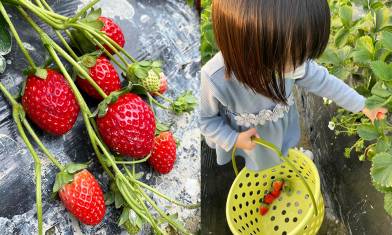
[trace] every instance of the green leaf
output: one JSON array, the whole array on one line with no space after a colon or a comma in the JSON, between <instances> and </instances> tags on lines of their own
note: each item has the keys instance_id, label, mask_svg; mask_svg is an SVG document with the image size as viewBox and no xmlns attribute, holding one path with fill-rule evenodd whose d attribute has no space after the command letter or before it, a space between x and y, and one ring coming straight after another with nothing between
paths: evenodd
<instances>
[{"instance_id":1,"label":"green leaf","mask_svg":"<svg viewBox=\"0 0 392 235\"><path fill-rule=\"evenodd\" d=\"M373 158L371 172L372 178L374 182L383 187L392 187L392 155L384 152L385 153L379 153Z\"/></svg>"},{"instance_id":2,"label":"green leaf","mask_svg":"<svg viewBox=\"0 0 392 235\"><path fill-rule=\"evenodd\" d=\"M392 216L392 192L388 192L390 193L386 193L384 197L384 208L388 214Z\"/></svg>"},{"instance_id":3,"label":"green leaf","mask_svg":"<svg viewBox=\"0 0 392 235\"><path fill-rule=\"evenodd\" d=\"M369 141L374 140L379 136L379 134L376 128L372 125L366 124L362 124L364 125L359 126L357 130L358 135L362 138Z\"/></svg>"},{"instance_id":4,"label":"green leaf","mask_svg":"<svg viewBox=\"0 0 392 235\"><path fill-rule=\"evenodd\" d=\"M143 79L147 77L148 75L148 71L144 68L138 67L140 68L136 68L134 71L135 76L140 79Z\"/></svg>"},{"instance_id":5,"label":"green leaf","mask_svg":"<svg viewBox=\"0 0 392 235\"><path fill-rule=\"evenodd\" d=\"M151 61L141 61L137 63L139 64L139 65L143 67L150 67L152 63Z\"/></svg>"},{"instance_id":6,"label":"green leaf","mask_svg":"<svg viewBox=\"0 0 392 235\"><path fill-rule=\"evenodd\" d=\"M373 59L375 55L375 50L374 43L372 38L368 36L364 36L360 38L359 38L357 42L353 53L352 53L354 61L358 63L365 64L373 60Z\"/></svg>"},{"instance_id":7,"label":"green leaf","mask_svg":"<svg viewBox=\"0 0 392 235\"><path fill-rule=\"evenodd\" d=\"M381 35L382 35L381 37L381 41L384 48L388 50L392 51L392 32L384 31L383 31Z\"/></svg>"},{"instance_id":8,"label":"green leaf","mask_svg":"<svg viewBox=\"0 0 392 235\"><path fill-rule=\"evenodd\" d=\"M63 186L73 181L73 175L70 174L66 172L61 172L56 175L56 177L55 182L53 188L53 193L57 193Z\"/></svg>"},{"instance_id":9,"label":"green leaf","mask_svg":"<svg viewBox=\"0 0 392 235\"><path fill-rule=\"evenodd\" d=\"M125 222L129 220L129 216L130 208L126 207L123 210L121 215L119 219L118 225L120 226L124 224Z\"/></svg>"},{"instance_id":10,"label":"green leaf","mask_svg":"<svg viewBox=\"0 0 392 235\"><path fill-rule=\"evenodd\" d=\"M371 91L373 95L384 98L388 98L392 95L392 91L391 93L386 86L385 86L380 82L377 83L377 84L373 86L372 91Z\"/></svg>"},{"instance_id":11,"label":"green leaf","mask_svg":"<svg viewBox=\"0 0 392 235\"><path fill-rule=\"evenodd\" d=\"M105 197L105 205L110 205L114 203L114 192L110 191L104 195Z\"/></svg>"},{"instance_id":12,"label":"green leaf","mask_svg":"<svg viewBox=\"0 0 392 235\"><path fill-rule=\"evenodd\" d=\"M384 62L380 61L374 61L370 63L370 66L375 76L384 81L391 81L392 79L392 66Z\"/></svg>"},{"instance_id":13,"label":"green leaf","mask_svg":"<svg viewBox=\"0 0 392 235\"><path fill-rule=\"evenodd\" d=\"M4 56L10 53L12 46L12 42L11 35L8 29L8 26L3 17L4 16L0 16L0 55Z\"/></svg>"},{"instance_id":14,"label":"green leaf","mask_svg":"<svg viewBox=\"0 0 392 235\"><path fill-rule=\"evenodd\" d=\"M343 46L346 45L350 35L350 31L346 28L341 28L337 33L335 37L335 45L338 49L339 48Z\"/></svg>"},{"instance_id":15,"label":"green leaf","mask_svg":"<svg viewBox=\"0 0 392 235\"><path fill-rule=\"evenodd\" d=\"M392 26L392 22L390 10L389 8L382 8L376 11L376 30L377 32L382 30L388 27Z\"/></svg>"},{"instance_id":16,"label":"green leaf","mask_svg":"<svg viewBox=\"0 0 392 235\"><path fill-rule=\"evenodd\" d=\"M160 131L161 132L167 131L171 129L166 125L165 125L162 123L158 121L156 123L156 129Z\"/></svg>"},{"instance_id":17,"label":"green leaf","mask_svg":"<svg viewBox=\"0 0 392 235\"><path fill-rule=\"evenodd\" d=\"M93 8L92 10L87 16L85 19L87 22L95 21L99 19L98 18L102 15L102 10L103 9L99 8L95 10Z\"/></svg>"},{"instance_id":18,"label":"green leaf","mask_svg":"<svg viewBox=\"0 0 392 235\"><path fill-rule=\"evenodd\" d=\"M378 96L377 96L374 95L368 98L367 97L366 103L366 107L370 109L373 109L381 107L386 105L388 101L388 100Z\"/></svg>"},{"instance_id":19,"label":"green leaf","mask_svg":"<svg viewBox=\"0 0 392 235\"><path fill-rule=\"evenodd\" d=\"M65 168L65 171L71 174L73 174L87 168L88 164L72 163L71 164L67 164Z\"/></svg>"},{"instance_id":20,"label":"green leaf","mask_svg":"<svg viewBox=\"0 0 392 235\"><path fill-rule=\"evenodd\" d=\"M104 27L104 23L102 21L96 20L98 21L93 21L85 23L87 25L97 30L100 30Z\"/></svg>"},{"instance_id":21,"label":"green leaf","mask_svg":"<svg viewBox=\"0 0 392 235\"><path fill-rule=\"evenodd\" d=\"M353 11L352 7L346 5L340 8L340 14L339 14L343 24L345 27L349 27L352 23L353 15Z\"/></svg>"},{"instance_id":22,"label":"green leaf","mask_svg":"<svg viewBox=\"0 0 392 235\"><path fill-rule=\"evenodd\" d=\"M124 202L124 199L120 191L115 191L115 208L118 209L123 206Z\"/></svg>"}]
</instances>

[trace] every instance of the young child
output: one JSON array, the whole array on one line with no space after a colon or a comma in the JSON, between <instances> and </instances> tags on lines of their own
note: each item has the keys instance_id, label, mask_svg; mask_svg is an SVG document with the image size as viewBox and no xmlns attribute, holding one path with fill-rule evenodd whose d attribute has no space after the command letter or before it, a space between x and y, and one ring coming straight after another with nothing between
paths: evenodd
<instances>
[{"instance_id":1,"label":"young child","mask_svg":"<svg viewBox=\"0 0 392 235\"><path fill-rule=\"evenodd\" d=\"M327 69L313 61L323 53L328 43L330 31L330 12L327 0L214 0L212 8L212 21L217 44L221 51L202 68L201 95L201 111L200 128L209 146L216 149L218 165L222 165L230 162L233 146L239 147L237 154L245 158L247 168L256 171L272 167L280 163L279 158L271 151L252 142L250 137L259 136L275 144L286 156L289 148L296 146L300 139L299 117L293 94L294 85L320 96L329 98L345 109L352 112L362 112L373 121L379 112L386 113L386 109L382 108L371 110L365 109L365 98L339 79L328 73Z\"/></svg>"}]
</instances>

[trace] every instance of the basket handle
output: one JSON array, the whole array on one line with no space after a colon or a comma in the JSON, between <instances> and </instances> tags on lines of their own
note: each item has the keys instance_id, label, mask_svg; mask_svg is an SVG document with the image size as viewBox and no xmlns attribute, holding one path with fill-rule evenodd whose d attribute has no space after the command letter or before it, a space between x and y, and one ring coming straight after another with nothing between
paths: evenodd
<instances>
[{"instance_id":1,"label":"basket handle","mask_svg":"<svg viewBox=\"0 0 392 235\"><path fill-rule=\"evenodd\" d=\"M261 146L263 146L271 150L276 153L281 160L287 163L290 168L298 175L301 181L305 186L311 198L313 206L315 210L315 215L317 216L318 215L318 211L316 201L312 191L311 191L310 187L303 177L288 157L284 157L280 149L270 142L267 141L261 138L253 137L252 136L252 141L257 144ZM234 171L237 177L238 173L239 175L235 155L235 151L236 153L237 148L235 145L232 152L232 162Z\"/></svg>"}]
</instances>

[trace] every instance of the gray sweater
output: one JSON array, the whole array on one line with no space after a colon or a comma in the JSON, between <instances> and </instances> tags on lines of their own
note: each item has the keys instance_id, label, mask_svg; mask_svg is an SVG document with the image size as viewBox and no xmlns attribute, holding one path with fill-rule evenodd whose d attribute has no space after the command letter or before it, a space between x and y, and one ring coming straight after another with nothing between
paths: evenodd
<instances>
[{"instance_id":1,"label":"gray sweater","mask_svg":"<svg viewBox=\"0 0 392 235\"><path fill-rule=\"evenodd\" d=\"M200 128L209 146L216 149L217 157L217 163L221 166L231 161L231 153L239 133L252 127L256 128L259 135L263 138L271 142L281 149L285 156L288 152L289 148L294 147L299 143L300 137L299 117L292 92L295 85L315 94L333 100L338 105L351 112L359 112L365 107L365 98L339 79L328 73L327 69L319 65L314 61L308 61L305 65L305 75L298 79L285 79L286 93L288 100L288 105L277 104L269 98L254 92L238 81L234 76L230 79L225 79L225 69L223 56L219 53L202 67L201 80L201 95ZM272 167L281 163L275 153L262 147L258 146L251 151L238 150L237 155L244 157L246 162L246 167L251 170L258 171Z\"/></svg>"}]
</instances>

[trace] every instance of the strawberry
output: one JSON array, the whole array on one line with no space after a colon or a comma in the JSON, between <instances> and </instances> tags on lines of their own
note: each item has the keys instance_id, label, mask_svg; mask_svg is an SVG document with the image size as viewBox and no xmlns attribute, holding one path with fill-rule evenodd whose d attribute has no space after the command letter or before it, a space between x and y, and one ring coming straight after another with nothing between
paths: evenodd
<instances>
[{"instance_id":1,"label":"strawberry","mask_svg":"<svg viewBox=\"0 0 392 235\"><path fill-rule=\"evenodd\" d=\"M262 215L262 216L266 215L269 210L269 208L265 206L260 206L259 211L260 215Z\"/></svg>"},{"instance_id":2,"label":"strawberry","mask_svg":"<svg viewBox=\"0 0 392 235\"><path fill-rule=\"evenodd\" d=\"M22 105L29 118L39 127L46 132L56 135L62 135L68 132L73 126L76 121L80 109L76 99L69 85L64 78L62 74L54 70L48 69L37 69L36 73L28 75L22 95Z\"/></svg>"},{"instance_id":3,"label":"strawberry","mask_svg":"<svg viewBox=\"0 0 392 235\"><path fill-rule=\"evenodd\" d=\"M167 174L173 169L176 158L176 143L174 138L171 132L162 132L157 136L155 137L154 146L151 156L147 162L154 168L154 170L161 174Z\"/></svg>"},{"instance_id":4,"label":"strawberry","mask_svg":"<svg viewBox=\"0 0 392 235\"><path fill-rule=\"evenodd\" d=\"M265 195L263 201L263 203L268 204L272 204L275 199L275 198L272 194L268 193L270 194Z\"/></svg>"},{"instance_id":5,"label":"strawberry","mask_svg":"<svg viewBox=\"0 0 392 235\"><path fill-rule=\"evenodd\" d=\"M378 112L376 116L377 118L377 120L381 120L385 119L385 114L381 112Z\"/></svg>"},{"instance_id":6,"label":"strawberry","mask_svg":"<svg viewBox=\"0 0 392 235\"><path fill-rule=\"evenodd\" d=\"M101 32L103 32L110 38L114 41L121 47L123 48L125 44L124 34L123 33L121 29L112 19L102 16L101 15L98 19L104 23L104 25L102 29L101 28ZM105 44L105 48L110 52L113 53L111 49L107 46Z\"/></svg>"},{"instance_id":7,"label":"strawberry","mask_svg":"<svg viewBox=\"0 0 392 235\"><path fill-rule=\"evenodd\" d=\"M108 95L112 92L121 89L121 85L120 81L119 76L113 65L110 62L105 56L99 56L97 59L96 56L89 55L85 55L81 62L87 70L90 76L104 92ZM90 96L98 100L102 100L102 97L86 79L82 79L79 75L77 81L78 86L85 92Z\"/></svg>"},{"instance_id":8,"label":"strawberry","mask_svg":"<svg viewBox=\"0 0 392 235\"><path fill-rule=\"evenodd\" d=\"M272 183L273 191L281 191L283 187L284 183L284 181L282 180L277 180Z\"/></svg>"},{"instance_id":9,"label":"strawberry","mask_svg":"<svg viewBox=\"0 0 392 235\"><path fill-rule=\"evenodd\" d=\"M141 85L149 92L151 93L158 92L160 89L161 81L159 75L154 71L149 69L147 77L144 77L146 78L140 80Z\"/></svg>"},{"instance_id":10,"label":"strawberry","mask_svg":"<svg viewBox=\"0 0 392 235\"><path fill-rule=\"evenodd\" d=\"M160 94L164 94L167 91L168 87L167 78L164 73L160 73L160 85L159 92Z\"/></svg>"},{"instance_id":11,"label":"strawberry","mask_svg":"<svg viewBox=\"0 0 392 235\"><path fill-rule=\"evenodd\" d=\"M80 171L73 175L72 181L60 186L58 193L61 200L66 209L78 219L81 223L88 225L96 225L100 223L104 217L106 209L103 193L97 181L94 177L89 171L84 169L85 170ZM62 174L70 174L67 172L60 172L56 178L56 182L61 175Z\"/></svg>"},{"instance_id":12,"label":"strawberry","mask_svg":"<svg viewBox=\"0 0 392 235\"><path fill-rule=\"evenodd\" d=\"M130 93L126 93L121 95L107 106L101 109L107 112L99 115L96 119L98 128L104 142L114 151L125 156L130 156L137 159L142 158L150 153L153 147L156 126L154 114L149 106L137 95ZM108 98L113 100L113 96L117 95L115 91ZM102 104L103 104L107 101L104 100Z\"/></svg>"},{"instance_id":13,"label":"strawberry","mask_svg":"<svg viewBox=\"0 0 392 235\"><path fill-rule=\"evenodd\" d=\"M277 190L279 191L272 191L271 194L275 199L279 197L281 193L281 190Z\"/></svg>"}]
</instances>

